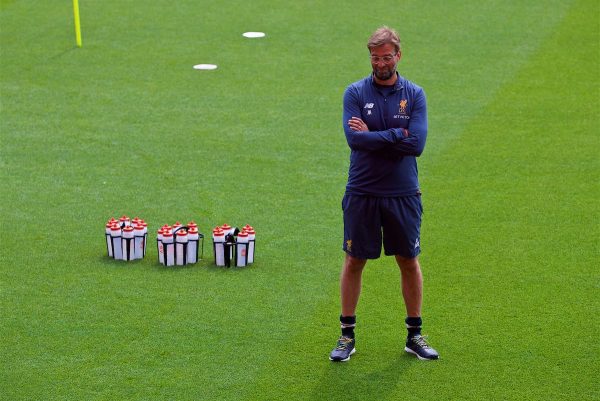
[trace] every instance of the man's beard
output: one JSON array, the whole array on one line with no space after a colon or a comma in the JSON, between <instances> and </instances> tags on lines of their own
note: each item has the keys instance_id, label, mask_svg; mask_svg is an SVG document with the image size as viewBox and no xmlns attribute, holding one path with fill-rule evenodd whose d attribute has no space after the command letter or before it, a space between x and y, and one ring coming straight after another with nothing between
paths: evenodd
<instances>
[{"instance_id":1,"label":"man's beard","mask_svg":"<svg viewBox=\"0 0 600 401\"><path fill-rule=\"evenodd\" d=\"M385 81L393 77L396 72L396 67L395 65L392 67L377 68L373 68L373 72L375 76L378 80Z\"/></svg>"}]
</instances>

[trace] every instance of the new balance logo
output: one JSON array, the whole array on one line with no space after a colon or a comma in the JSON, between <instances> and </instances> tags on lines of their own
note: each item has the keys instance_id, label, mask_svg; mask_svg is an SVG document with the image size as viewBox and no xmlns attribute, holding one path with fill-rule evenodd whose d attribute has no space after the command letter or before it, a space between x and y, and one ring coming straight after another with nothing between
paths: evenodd
<instances>
[{"instance_id":1,"label":"new balance logo","mask_svg":"<svg viewBox=\"0 0 600 401\"><path fill-rule=\"evenodd\" d=\"M414 248L416 249L416 248L420 247L420 241L418 237L415 242Z\"/></svg>"},{"instance_id":2,"label":"new balance logo","mask_svg":"<svg viewBox=\"0 0 600 401\"><path fill-rule=\"evenodd\" d=\"M366 109L372 109L374 107L374 103L366 103L364 107Z\"/></svg>"}]
</instances>

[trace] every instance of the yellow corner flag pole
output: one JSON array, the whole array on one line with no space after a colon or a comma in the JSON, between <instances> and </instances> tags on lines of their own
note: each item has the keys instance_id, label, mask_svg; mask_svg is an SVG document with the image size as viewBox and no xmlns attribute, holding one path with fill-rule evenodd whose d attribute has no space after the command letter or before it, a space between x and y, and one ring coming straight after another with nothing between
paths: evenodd
<instances>
[{"instance_id":1,"label":"yellow corner flag pole","mask_svg":"<svg viewBox=\"0 0 600 401\"><path fill-rule=\"evenodd\" d=\"M79 9L78 0L73 0L74 17L76 36L76 42L78 47L82 47L81 29L80 24Z\"/></svg>"}]
</instances>

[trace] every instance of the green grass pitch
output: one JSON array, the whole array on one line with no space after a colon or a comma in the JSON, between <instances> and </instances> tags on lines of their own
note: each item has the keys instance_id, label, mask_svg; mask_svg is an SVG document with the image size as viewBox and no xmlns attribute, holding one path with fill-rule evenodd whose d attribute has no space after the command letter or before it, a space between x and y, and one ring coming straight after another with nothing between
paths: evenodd
<instances>
[{"instance_id":1,"label":"green grass pitch","mask_svg":"<svg viewBox=\"0 0 600 401\"><path fill-rule=\"evenodd\" d=\"M0 1L0 400L599 400L600 228L600 5L592 0L499 1L365 1L329 2L80 0L83 48L76 48L71 1ZM426 149L419 161L424 207L421 262L425 279L424 330L442 358L434 363L421 362L403 352L404 316L397 268L389 257L368 263L358 312L357 352L349 363L335 365L326 359L339 333L338 279L343 255L341 209L349 152L341 127L341 97L346 86L370 73L366 41L373 29L385 24L399 29L404 44L399 72L425 88L428 97L430 129ZM204 234L217 224L252 225L257 229L256 264L248 269L221 269L213 266L210 241L205 243L205 260L194 266L170 269L159 266L153 244L159 225L195 219ZM151 242L145 260L121 264L105 257L103 222L118 214L138 215L149 221ZM193 64L217 63L216 71L196 71ZM246 39L242 32L266 31L265 39Z\"/></svg>"}]
</instances>

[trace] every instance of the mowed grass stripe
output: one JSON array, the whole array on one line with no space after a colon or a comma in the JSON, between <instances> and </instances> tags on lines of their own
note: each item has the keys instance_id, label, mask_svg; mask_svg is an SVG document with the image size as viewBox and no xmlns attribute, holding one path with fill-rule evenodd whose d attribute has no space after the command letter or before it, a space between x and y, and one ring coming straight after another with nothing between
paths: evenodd
<instances>
[{"instance_id":1,"label":"mowed grass stripe","mask_svg":"<svg viewBox=\"0 0 600 401\"><path fill-rule=\"evenodd\" d=\"M462 399L593 399L598 390L591 372L597 369L598 357L590 354L588 347L568 347L569 339L576 338L578 343L597 344L598 324L589 318L598 312L597 290L598 276L594 263L598 256L598 135L598 5L590 1L578 1L563 22L516 79L500 91L496 99L470 127L457 145L439 159L430 183L430 206L426 211L425 234L439 251L427 253L428 264L436 268L429 282L430 303L444 314L433 314L449 326L442 340L446 359L451 361L454 370L440 370L435 377L435 383L454 382L459 371L465 384L450 387Z\"/></svg>"},{"instance_id":2,"label":"mowed grass stripe","mask_svg":"<svg viewBox=\"0 0 600 401\"><path fill-rule=\"evenodd\" d=\"M426 7L419 6L413 14L403 18L400 27L404 27L404 19L413 24L401 29L403 41L403 58L400 69L405 76L414 80L425 89L428 99L428 107L430 135L425 152L421 159L420 168L422 181L427 182L429 163L433 161L459 138L466 126L484 110L501 88L513 79L514 75L526 64L541 42L551 34L553 29L564 17L573 1L565 1L523 2L506 1L466 2L428 2Z\"/></svg>"}]
</instances>

